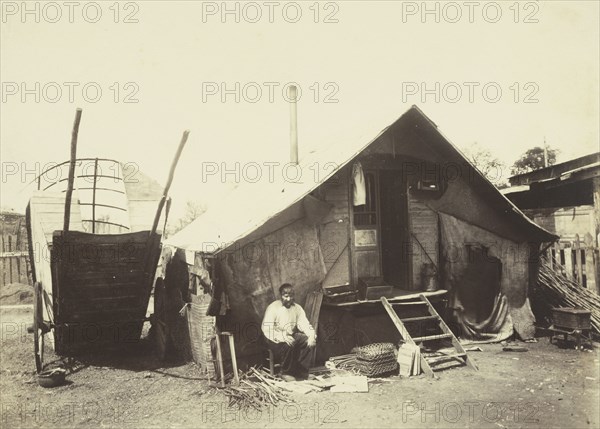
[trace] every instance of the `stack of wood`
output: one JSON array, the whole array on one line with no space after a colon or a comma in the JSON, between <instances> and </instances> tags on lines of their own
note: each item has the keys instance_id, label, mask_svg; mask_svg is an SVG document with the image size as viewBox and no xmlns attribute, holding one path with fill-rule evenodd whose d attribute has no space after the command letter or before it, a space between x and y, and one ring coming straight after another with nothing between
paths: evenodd
<instances>
[{"instance_id":1,"label":"stack of wood","mask_svg":"<svg viewBox=\"0 0 600 429\"><path fill-rule=\"evenodd\" d=\"M241 410L247 410L251 409L260 410L267 406L293 402L279 387L275 378L270 376L266 371L251 368L246 372L239 371L239 377L240 381L239 385L228 384L225 388L214 387L212 388L227 396L229 400L228 406L237 408Z\"/></svg>"},{"instance_id":2,"label":"stack of wood","mask_svg":"<svg viewBox=\"0 0 600 429\"><path fill-rule=\"evenodd\" d=\"M355 367L356 361L356 355L357 354L353 353L348 354L330 357L326 366L331 368L344 369L352 372L359 375L360 371Z\"/></svg>"},{"instance_id":3,"label":"stack of wood","mask_svg":"<svg viewBox=\"0 0 600 429\"><path fill-rule=\"evenodd\" d=\"M404 377L407 377L421 374L421 368L420 364L421 360L421 354L420 347L415 344L404 343L401 347L399 347L397 360L399 367L399 374Z\"/></svg>"},{"instance_id":4,"label":"stack of wood","mask_svg":"<svg viewBox=\"0 0 600 429\"><path fill-rule=\"evenodd\" d=\"M600 334L600 296L583 287L579 283L560 272L552 268L548 260L544 259L540 265L538 280L537 298L543 301L547 306L558 307L570 307L583 309L591 312L591 325L596 334Z\"/></svg>"}]
</instances>

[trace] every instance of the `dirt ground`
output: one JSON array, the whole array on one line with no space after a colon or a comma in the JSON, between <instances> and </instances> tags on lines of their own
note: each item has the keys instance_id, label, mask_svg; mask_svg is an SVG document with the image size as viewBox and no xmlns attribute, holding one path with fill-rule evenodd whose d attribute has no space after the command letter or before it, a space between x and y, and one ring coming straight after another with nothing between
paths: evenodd
<instances>
[{"instance_id":1,"label":"dirt ground","mask_svg":"<svg viewBox=\"0 0 600 429\"><path fill-rule=\"evenodd\" d=\"M529 352L503 352L501 344L482 345L484 352L471 352L481 370L476 372L465 367L442 371L437 381L423 376L406 379L395 376L377 384L371 382L369 393L339 393L325 392L292 395L295 403L265 409L260 413L227 408L226 399L210 387L194 364L164 364L155 357L150 342L141 342L118 356L98 355L79 362L68 376L68 385L46 390L39 386L35 378L32 335L25 329L32 319L32 310L27 308L2 308L0 312L2 331L0 358L1 428L34 427L215 427L392 427L563 428L600 428L599 367L600 350L596 345L593 351L575 351L569 343L561 347L549 344L547 338L540 338L539 343L523 344Z\"/></svg>"},{"instance_id":2,"label":"dirt ground","mask_svg":"<svg viewBox=\"0 0 600 429\"><path fill-rule=\"evenodd\" d=\"M27 284L17 283L11 283L3 286L0 290L0 305L12 305L33 304L33 287Z\"/></svg>"}]
</instances>

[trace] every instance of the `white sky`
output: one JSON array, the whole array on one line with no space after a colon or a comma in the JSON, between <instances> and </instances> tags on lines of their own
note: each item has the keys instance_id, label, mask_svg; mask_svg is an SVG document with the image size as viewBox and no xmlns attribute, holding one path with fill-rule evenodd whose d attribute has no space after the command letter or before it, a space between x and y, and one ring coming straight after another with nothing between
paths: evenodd
<instances>
[{"instance_id":1,"label":"white sky","mask_svg":"<svg viewBox=\"0 0 600 429\"><path fill-rule=\"evenodd\" d=\"M102 156L139 164L140 169L164 184L173 153L184 129L192 130L171 191L178 208L187 200L207 201L223 192L218 177L201 182L201 162L287 162L289 134L289 109L281 94L281 86L295 80L304 94L298 105L300 152L352 131L355 126L382 128L416 103L460 149L476 141L509 165L526 149L543 143L544 136L551 147L560 149L559 162L599 150L599 1L518 2L519 22L515 23L515 1L498 2L502 15L497 23L490 23L495 14L493 2L477 2L471 23L465 2L439 3L440 23L431 14L421 18L422 2L354 1L320 3L319 23L314 22L313 2L299 2L303 15L297 23L286 22L282 10L286 5L288 21L295 17L290 2L277 2L271 24L265 2L256 2L264 15L258 23L247 22L242 14L237 24L233 15L203 15L203 9L221 8L221 2L177 2L155 1L120 3L119 22L131 11L138 23L114 23L114 2L99 2L103 14L97 23L86 22L81 10L87 6L85 18L94 19L93 5L80 1L70 23L67 8L61 1L44 9L45 3L29 2L28 8L40 7L39 24L34 14L21 16L22 2L2 2L1 57L2 104L1 111L2 204L23 212L28 196L22 179L33 180L34 174L21 175L23 168L33 171L50 162L68 160L70 134L76 106L83 108L77 156ZM203 82L226 83L228 88L255 82L264 90L258 102L252 104L242 95L238 104L230 94L223 104L219 95L203 96ZM412 81L434 89L437 81L447 92L440 91L440 100L402 93ZM90 82L103 90L99 101L87 103L80 88ZM489 82L503 91L496 104L484 99L481 88ZM124 103L126 82L137 85L136 103ZM277 82L273 103L268 100L268 88L263 82ZM73 102L63 82L77 82ZM476 82L473 103L464 82ZM335 87L337 103L324 103L324 99ZM54 103L50 102L56 95L52 81L62 88L62 96ZM34 91L22 101L20 83ZM338 23L324 23L325 16L333 11ZM310 88L316 81L320 90L317 103ZM457 4L463 15L457 23L447 22L455 17ZM121 88L116 102L111 87L115 81ZM524 103L524 98L534 90L536 103ZM246 18L253 19L256 10L246 6ZM39 103L35 101L35 82L40 84ZM464 92L453 104L456 85ZM57 23L50 23L59 9L63 15ZM416 15L402 14L414 7L419 8ZM538 23L523 23L528 15ZM514 101L516 81L520 97ZM433 10L437 2L427 2ZM491 87L488 97L496 95Z\"/></svg>"}]
</instances>

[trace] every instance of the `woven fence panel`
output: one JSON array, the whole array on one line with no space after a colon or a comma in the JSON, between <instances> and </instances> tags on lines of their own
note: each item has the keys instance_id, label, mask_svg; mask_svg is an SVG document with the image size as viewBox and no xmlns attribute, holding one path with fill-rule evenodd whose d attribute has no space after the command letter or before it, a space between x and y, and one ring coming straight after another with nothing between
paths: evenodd
<instances>
[{"instance_id":1,"label":"woven fence panel","mask_svg":"<svg viewBox=\"0 0 600 429\"><path fill-rule=\"evenodd\" d=\"M216 321L215 317L206 315L210 302L211 297L208 294L196 295L191 294L191 304L188 306L187 317L193 359L210 378L215 378L215 368L211 345L215 335L215 329Z\"/></svg>"}]
</instances>

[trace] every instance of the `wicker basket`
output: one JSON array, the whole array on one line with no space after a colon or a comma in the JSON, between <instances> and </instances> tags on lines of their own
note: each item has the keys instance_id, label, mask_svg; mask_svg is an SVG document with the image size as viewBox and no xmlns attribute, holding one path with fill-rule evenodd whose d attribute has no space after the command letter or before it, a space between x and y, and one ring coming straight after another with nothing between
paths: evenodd
<instances>
[{"instance_id":1,"label":"wicker basket","mask_svg":"<svg viewBox=\"0 0 600 429\"><path fill-rule=\"evenodd\" d=\"M356 354L359 359L369 361L379 360L382 358L390 356L394 357L395 355L396 348L393 343L373 343L368 345L355 347L352 352Z\"/></svg>"}]
</instances>

